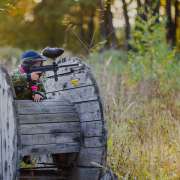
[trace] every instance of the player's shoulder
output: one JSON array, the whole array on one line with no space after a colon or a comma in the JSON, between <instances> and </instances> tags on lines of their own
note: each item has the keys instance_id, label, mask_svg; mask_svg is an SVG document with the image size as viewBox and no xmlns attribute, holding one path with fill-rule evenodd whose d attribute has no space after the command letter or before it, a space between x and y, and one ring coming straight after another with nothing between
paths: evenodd
<instances>
[{"instance_id":1,"label":"player's shoulder","mask_svg":"<svg viewBox=\"0 0 180 180\"><path fill-rule=\"evenodd\" d=\"M26 75L21 73L20 72L18 69L15 69L12 73L11 75L12 81L19 81L26 82L27 80Z\"/></svg>"},{"instance_id":2,"label":"player's shoulder","mask_svg":"<svg viewBox=\"0 0 180 180\"><path fill-rule=\"evenodd\" d=\"M14 69L16 70L13 70L11 74L10 74L12 78L14 78L20 76L20 73L18 69Z\"/></svg>"}]
</instances>

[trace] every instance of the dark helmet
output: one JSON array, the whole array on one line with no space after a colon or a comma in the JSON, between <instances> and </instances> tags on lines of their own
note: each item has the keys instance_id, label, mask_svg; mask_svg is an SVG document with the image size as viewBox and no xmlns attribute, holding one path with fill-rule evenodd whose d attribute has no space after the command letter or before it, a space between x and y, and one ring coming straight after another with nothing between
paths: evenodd
<instances>
[{"instance_id":1,"label":"dark helmet","mask_svg":"<svg viewBox=\"0 0 180 180\"><path fill-rule=\"evenodd\" d=\"M46 57L40 54L35 51L31 50L24 52L21 57L21 60L23 64L32 64L39 61L45 61L48 59Z\"/></svg>"}]
</instances>

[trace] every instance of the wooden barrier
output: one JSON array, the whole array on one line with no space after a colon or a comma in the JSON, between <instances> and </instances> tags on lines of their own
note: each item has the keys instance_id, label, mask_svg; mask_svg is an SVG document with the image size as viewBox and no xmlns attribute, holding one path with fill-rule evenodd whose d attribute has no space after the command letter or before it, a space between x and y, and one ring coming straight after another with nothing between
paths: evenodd
<instances>
[{"instance_id":1,"label":"wooden barrier","mask_svg":"<svg viewBox=\"0 0 180 180\"><path fill-rule=\"evenodd\" d=\"M66 153L79 152L80 146L79 139L80 141L80 125L78 116L74 109L72 105L66 101L62 100L45 100L41 102L37 103L30 100L16 100L17 113L17 117L19 121L18 131L20 136L20 153L21 157L26 155L37 154L45 154Z\"/></svg>"},{"instance_id":2,"label":"wooden barrier","mask_svg":"<svg viewBox=\"0 0 180 180\"><path fill-rule=\"evenodd\" d=\"M1 180L14 180L17 174L15 173L17 169L17 157L33 154L52 154L69 153L70 157L75 153L76 157L68 177L69 180L100 180L105 175L102 166L106 166L106 151L107 141L103 109L98 87L89 67L77 58L64 58L61 64L67 64L71 67L62 68L58 70L59 77L58 81L55 81L52 72L46 74L44 84L48 99L38 103L33 102L30 100L15 100L14 104L13 96L7 73L2 68L0 74L0 81L2 85L0 90L1 114L0 125L5 128L0 128L1 137L0 140L0 161L1 165L0 170ZM6 153L3 145L4 139L7 139L6 144L12 151L7 150ZM18 135L18 156L17 155L17 133ZM4 174L8 166L10 175L8 173ZM11 134L9 134L8 128L11 128ZM13 161L13 165L7 166ZM62 73L67 74L62 76ZM15 108L16 113L13 112ZM1 159L4 154L6 155ZM79 64L76 66L73 64Z\"/></svg>"},{"instance_id":3,"label":"wooden barrier","mask_svg":"<svg viewBox=\"0 0 180 180\"><path fill-rule=\"evenodd\" d=\"M74 105L79 116L80 122L81 141L80 148L76 164L71 174L71 180L99 180L103 175L102 167L101 169L94 164L99 164L102 166L106 166L107 141L107 137L103 112L103 108L98 87L94 77L91 72L91 69L78 58L74 57L72 58L67 58L63 59L63 64L69 64L67 65L78 63L80 67L75 67L74 73L66 76L60 76L58 82L54 81L52 73L47 75L47 79L45 82L45 86L47 94L49 98L57 98L62 95L67 98L70 103L74 104ZM69 70L64 68L59 70L59 75ZM79 71L76 70L79 68Z\"/></svg>"},{"instance_id":4,"label":"wooden barrier","mask_svg":"<svg viewBox=\"0 0 180 180\"><path fill-rule=\"evenodd\" d=\"M13 91L11 87L10 79L5 69L1 67L0 68L0 180L14 180L16 179L17 167L17 162L18 158L17 153L17 128L15 112L14 107L14 102Z\"/></svg>"}]
</instances>

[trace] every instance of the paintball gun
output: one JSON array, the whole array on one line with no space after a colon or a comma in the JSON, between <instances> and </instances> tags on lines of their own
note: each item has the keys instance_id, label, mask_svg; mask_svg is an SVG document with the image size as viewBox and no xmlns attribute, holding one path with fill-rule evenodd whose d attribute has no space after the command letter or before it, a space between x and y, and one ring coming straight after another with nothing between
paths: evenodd
<instances>
[{"instance_id":1,"label":"paintball gun","mask_svg":"<svg viewBox=\"0 0 180 180\"><path fill-rule=\"evenodd\" d=\"M45 48L42 52L42 53L44 56L49 58L53 60L53 61L52 65L46 65L38 67L33 67L29 69L28 73L37 72L41 72L41 73L49 71L53 71L54 73L55 82L56 81L58 81L58 75L57 73L59 68L61 68L73 66L77 66L79 64L75 63L77 64L63 65L58 65L57 61L56 63L56 58L57 58L63 54L64 53L64 49L60 48L52 48L49 47Z\"/></svg>"}]
</instances>

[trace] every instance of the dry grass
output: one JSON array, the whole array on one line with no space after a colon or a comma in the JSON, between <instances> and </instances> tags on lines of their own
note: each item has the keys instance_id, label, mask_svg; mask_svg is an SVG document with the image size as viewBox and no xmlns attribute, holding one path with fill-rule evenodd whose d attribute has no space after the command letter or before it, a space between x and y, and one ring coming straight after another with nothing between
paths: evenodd
<instances>
[{"instance_id":1,"label":"dry grass","mask_svg":"<svg viewBox=\"0 0 180 180\"><path fill-rule=\"evenodd\" d=\"M105 113L109 131L108 150L108 163L111 167L121 179L135 179L142 180L146 179L169 180L180 180L180 118L179 99L177 93L173 92L173 91L168 94L161 94L157 86L153 84L145 82L140 83L140 85L127 85L126 81L128 77L109 72L107 67L108 63L100 70L99 68L96 74L104 101Z\"/></svg>"}]
</instances>

